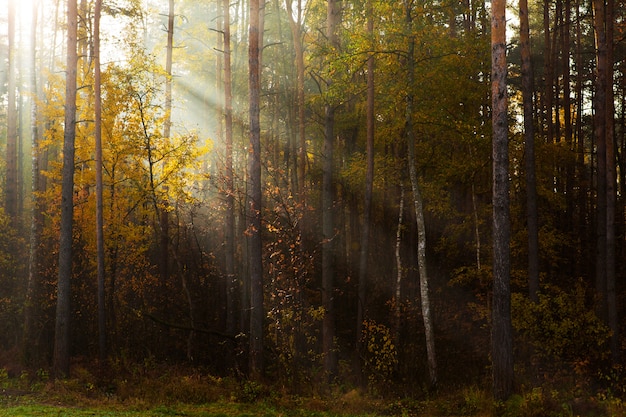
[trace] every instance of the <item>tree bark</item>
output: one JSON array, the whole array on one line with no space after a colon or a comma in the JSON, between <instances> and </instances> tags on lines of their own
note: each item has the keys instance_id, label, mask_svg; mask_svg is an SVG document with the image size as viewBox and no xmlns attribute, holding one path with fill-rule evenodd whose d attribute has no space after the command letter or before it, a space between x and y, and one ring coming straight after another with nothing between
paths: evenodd
<instances>
[{"instance_id":1,"label":"tree bark","mask_svg":"<svg viewBox=\"0 0 626 417\"><path fill-rule=\"evenodd\" d=\"M577 211L575 226L575 232L580 236L581 247L580 252L582 255L578 261L579 270L583 270L583 274L587 274L591 275L589 268L593 263L590 259L590 255L589 242L593 240L589 234L589 225L586 218L594 217L587 213L587 203L590 192L590 182L588 172L585 165L585 136L583 132L584 80L582 71L576 71L575 93L576 101L576 174L575 176L580 184L576 197ZM583 68L583 38L581 20L580 0L575 0L575 34L576 41L575 64L576 68Z\"/></svg>"},{"instance_id":2,"label":"tree bark","mask_svg":"<svg viewBox=\"0 0 626 417\"><path fill-rule=\"evenodd\" d=\"M544 42L544 87L542 105L544 112L544 117L546 141L548 143L552 143L554 139L553 105L554 90L553 89L553 80L552 49L550 31L550 1L545 1L543 7Z\"/></svg>"},{"instance_id":3,"label":"tree bark","mask_svg":"<svg viewBox=\"0 0 626 417\"><path fill-rule=\"evenodd\" d=\"M8 43L7 47L8 51L7 99L6 170L5 201L5 207L6 213L10 218L14 225L18 224L17 218L18 210L18 135L17 118L16 95L16 71L15 18L15 4L16 0L8 0Z\"/></svg>"},{"instance_id":4,"label":"tree bark","mask_svg":"<svg viewBox=\"0 0 626 417\"><path fill-rule=\"evenodd\" d=\"M415 39L412 35L409 41L407 60L408 80L408 88L409 92L406 98L405 121L409 177L411 184L417 229L417 257L420 282L420 301L426 341L428 368L431 388L437 385L437 368L434 333L433 323L430 305L429 284L429 278L427 270L426 249L426 233L423 204L417 176L415 153L415 136L413 118L414 97L412 91L415 87ZM406 1L405 6L407 33L411 34L413 30L413 23L411 2Z\"/></svg>"},{"instance_id":5,"label":"tree bark","mask_svg":"<svg viewBox=\"0 0 626 417\"><path fill-rule=\"evenodd\" d=\"M427 271L426 258L426 233L423 208L423 203L418 183L414 152L415 138L411 128L407 130L407 138L409 173L413 195L413 199L418 235L418 243L417 252L418 268L420 280L420 301L426 341L428 368L431 387L435 387L438 380L433 320L430 306L429 283L429 279Z\"/></svg>"},{"instance_id":6,"label":"tree bark","mask_svg":"<svg viewBox=\"0 0 626 417\"><path fill-rule=\"evenodd\" d=\"M492 146L493 168L493 275L492 330L492 373L494 398L499 401L507 399L512 392L514 375L513 364L510 286L510 233L508 151L507 94L506 46L505 29L506 25L505 14L506 0L493 0L492 5L491 30L491 45L492 67L491 77L492 89L492 119L493 141Z\"/></svg>"},{"instance_id":7,"label":"tree bark","mask_svg":"<svg viewBox=\"0 0 626 417\"><path fill-rule=\"evenodd\" d=\"M323 235L322 248L322 305L324 309L322 336L324 359L324 368L330 379L336 374L337 361L334 346L335 329L334 298L334 277L335 271L334 264L335 248L333 187L332 181L333 171L333 146L334 124L334 110L331 105L327 103L325 111L325 134L323 154L322 214L322 231Z\"/></svg>"},{"instance_id":8,"label":"tree bark","mask_svg":"<svg viewBox=\"0 0 626 417\"><path fill-rule=\"evenodd\" d=\"M477 270L482 270L481 253L481 248L480 225L480 221L478 211L478 206L476 193L475 180L473 175L471 186L471 192L472 208L474 224L475 251L476 265Z\"/></svg>"},{"instance_id":9,"label":"tree bark","mask_svg":"<svg viewBox=\"0 0 626 417\"><path fill-rule=\"evenodd\" d=\"M302 34L301 28L302 22L302 1L298 0L297 7L297 16L295 19L292 4L292 0L285 0L288 17L294 45L297 83L296 87L297 91L297 99L296 103L298 119L298 147L297 152L298 162L297 173L298 193L302 202L304 202L305 190L306 156L307 149L305 132L306 127L305 112L306 108L305 97L305 87L304 83L305 77L305 70Z\"/></svg>"},{"instance_id":10,"label":"tree bark","mask_svg":"<svg viewBox=\"0 0 626 417\"><path fill-rule=\"evenodd\" d=\"M235 304L237 283L235 273L235 246L234 242L235 212L233 158L233 113L231 51L230 6L230 0L223 0L222 4L224 19L223 27L224 35L223 41L224 53L224 124L225 158L225 190L226 194L225 233L225 263L227 279L227 310L226 327L228 333L234 334L236 321Z\"/></svg>"},{"instance_id":11,"label":"tree bark","mask_svg":"<svg viewBox=\"0 0 626 417\"><path fill-rule=\"evenodd\" d=\"M173 43L174 37L175 4L174 0L168 0L168 15L167 34L165 70L166 74L165 85L165 111L166 115L163 128L163 137L168 140L171 136L172 88ZM159 266L160 275L163 294L167 294L167 287L169 279L170 262L169 249L169 213L167 191L168 191L166 186L162 198L161 205L157 205L156 215L160 217L158 221L159 227L159 245L160 249Z\"/></svg>"},{"instance_id":12,"label":"tree bark","mask_svg":"<svg viewBox=\"0 0 626 417\"><path fill-rule=\"evenodd\" d=\"M97 278L98 288L97 293L98 315L98 333L99 359L102 366L104 364L107 356L106 339L106 316L105 293L105 257L104 234L103 203L103 165L102 142L102 107L100 45L100 21L102 4L102 0L96 0L94 11L93 45L94 53L94 103L95 123L94 127L95 145L96 194L96 241L97 263Z\"/></svg>"},{"instance_id":13,"label":"tree bark","mask_svg":"<svg viewBox=\"0 0 626 417\"><path fill-rule=\"evenodd\" d=\"M174 0L168 0L168 16L167 33L166 56L166 61L165 70L167 77L165 84L165 106L166 118L164 124L164 130L163 135L165 138L169 138L171 133L171 122L172 100L172 76L173 54L174 25L175 15L175 9Z\"/></svg>"},{"instance_id":14,"label":"tree bark","mask_svg":"<svg viewBox=\"0 0 626 417\"><path fill-rule=\"evenodd\" d=\"M369 242L374 172L374 149L375 127L375 68L374 55L369 55L367 62L367 92L366 115L366 172L363 214L363 222L361 230L360 243L359 269L358 298L356 328L356 342L358 359L357 361L359 369L361 368L361 362L360 358L362 346L361 341L362 336L363 322L366 313L367 281L367 261L369 257ZM367 30L368 36L373 37L374 31L373 11L372 0L367 1Z\"/></svg>"},{"instance_id":15,"label":"tree bark","mask_svg":"<svg viewBox=\"0 0 626 417\"><path fill-rule=\"evenodd\" d=\"M403 223L405 192L404 186L401 182L400 187L400 195L396 233L395 245L396 277L394 295L395 300L394 301L394 340L396 346L400 346L400 321L401 311L402 289L403 268L402 265L401 251L402 231L404 226Z\"/></svg>"},{"instance_id":16,"label":"tree bark","mask_svg":"<svg viewBox=\"0 0 626 417\"><path fill-rule=\"evenodd\" d=\"M530 299L534 302L538 302L539 284L539 253L537 200L535 158L535 142L533 100L533 74L529 31L528 0L519 0L520 40L522 84L524 124L526 196L527 212L528 250L528 287Z\"/></svg>"},{"instance_id":17,"label":"tree bark","mask_svg":"<svg viewBox=\"0 0 626 417\"><path fill-rule=\"evenodd\" d=\"M565 0L564 11L564 19L562 33L562 44L561 48L563 56L562 61L563 85L563 109L564 139L569 150L573 150L573 130L572 109L571 86L570 60L571 56L571 49L570 45L571 39L571 0ZM574 192L574 180L573 176L574 170L574 163L568 159L566 169L565 190L567 197L567 223L565 227L571 230L574 224L573 209L575 203ZM576 264L573 261L572 266Z\"/></svg>"},{"instance_id":18,"label":"tree bark","mask_svg":"<svg viewBox=\"0 0 626 417\"><path fill-rule=\"evenodd\" d=\"M248 164L249 193L248 198L248 230L247 228L250 283L250 341L249 358L250 374L253 379L260 379L263 373L264 366L263 355L264 320L262 251L261 230L262 190L261 186L260 125L260 47L261 40L260 27L260 0L250 0L249 47L248 55L249 63L249 123L250 121Z\"/></svg>"},{"instance_id":19,"label":"tree bark","mask_svg":"<svg viewBox=\"0 0 626 417\"><path fill-rule=\"evenodd\" d=\"M71 284L73 252L72 253L74 176L74 165L76 126L77 66L78 62L77 45L77 0L68 0L67 7L67 51L66 72L65 113L62 178L60 235L59 246L59 272L58 276L53 367L55 378L69 378L70 366L70 356Z\"/></svg>"},{"instance_id":20,"label":"tree bark","mask_svg":"<svg viewBox=\"0 0 626 417\"><path fill-rule=\"evenodd\" d=\"M335 102L326 102L324 120L325 128L325 135L322 156L322 229L323 236L322 247L322 305L324 309L324 314L322 326L322 339L324 358L324 370L329 378L333 378L337 371L337 355L334 347L335 329L334 289L335 271L335 245L333 176L334 168L333 160L334 158ZM336 32L340 17L340 0L328 0L327 7L327 20L326 35L331 47L335 49L339 49L339 40ZM327 80L328 85L332 85L332 80Z\"/></svg>"},{"instance_id":21,"label":"tree bark","mask_svg":"<svg viewBox=\"0 0 626 417\"><path fill-rule=\"evenodd\" d=\"M605 242L598 242L598 262L603 262L605 266L597 265L597 272L598 288L604 292L601 304L601 311L605 312L608 325L612 332L610 342L611 356L613 363L618 363L620 355L619 326L618 320L615 282L616 278L616 242L615 229L616 197L616 167L614 133L613 55L613 2L604 0L594 0L593 5L597 52L596 125L598 161L598 239ZM600 185L604 187L605 195L602 199ZM604 226L604 233L599 229ZM600 221L602 216L604 224Z\"/></svg>"},{"instance_id":22,"label":"tree bark","mask_svg":"<svg viewBox=\"0 0 626 417\"><path fill-rule=\"evenodd\" d=\"M29 238L29 252L28 275L24 311L24 328L22 342L22 352L24 363L30 365L37 356L37 352L34 329L37 299L40 287L39 262L41 237L43 225L43 219L40 202L39 193L41 189L41 182L39 158L39 124L38 111L37 52L38 2L33 2L32 8L30 62L31 117L30 122L31 133L32 161L31 169L32 175L32 196L33 206L31 212Z\"/></svg>"},{"instance_id":23,"label":"tree bark","mask_svg":"<svg viewBox=\"0 0 626 417\"><path fill-rule=\"evenodd\" d=\"M596 143L597 163L597 199L596 208L597 212L596 227L597 246L596 253L596 288L598 303L598 314L606 321L608 316L606 295L607 289L607 216L607 151L607 95L609 82L607 41L606 37L605 8L605 0L594 0L593 5L596 51L596 68L594 106L594 138Z\"/></svg>"},{"instance_id":24,"label":"tree bark","mask_svg":"<svg viewBox=\"0 0 626 417\"><path fill-rule=\"evenodd\" d=\"M615 229L616 225L617 196L616 189L617 174L616 169L615 144L614 93L613 87L614 63L614 2L610 0L605 3L606 16L607 68L607 109L606 114L607 138L606 155L607 177L607 254L606 258L607 264L607 297L608 323L611 330L610 348L613 365L618 365L621 359L620 338L620 328L618 314L616 287L616 258L617 242Z\"/></svg>"}]
</instances>

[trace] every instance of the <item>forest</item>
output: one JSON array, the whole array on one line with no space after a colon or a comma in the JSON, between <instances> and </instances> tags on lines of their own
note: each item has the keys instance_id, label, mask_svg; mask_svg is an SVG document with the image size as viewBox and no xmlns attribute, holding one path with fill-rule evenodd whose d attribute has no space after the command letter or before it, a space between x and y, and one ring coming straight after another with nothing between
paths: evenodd
<instances>
[{"instance_id":1,"label":"forest","mask_svg":"<svg viewBox=\"0 0 626 417\"><path fill-rule=\"evenodd\" d=\"M626 256L626 4L609 0L149 0L0 0L0 365L9 373L45 373L63 381L84 368L123 373L147 364L198 370L204 374L242 381L260 392L264 386L297 394L320 395L357 388L374 397L422 397L453 389L479 387L501 401L543 388L546 398L554 387L576 398L624 398L626 269L620 267Z\"/></svg>"}]
</instances>

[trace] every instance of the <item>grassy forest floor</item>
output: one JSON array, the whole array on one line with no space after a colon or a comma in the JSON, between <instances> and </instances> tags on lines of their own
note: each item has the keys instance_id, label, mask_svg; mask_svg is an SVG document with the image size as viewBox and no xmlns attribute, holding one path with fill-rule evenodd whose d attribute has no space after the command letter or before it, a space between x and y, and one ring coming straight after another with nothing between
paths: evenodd
<instances>
[{"instance_id":1,"label":"grassy forest floor","mask_svg":"<svg viewBox=\"0 0 626 417\"><path fill-rule=\"evenodd\" d=\"M123 376L116 375L114 379L94 375L84 368L74 366L72 378L54 382L43 370L31 375L23 370L20 375L12 375L0 368L0 416L122 416L126 417L145 416L173 416L262 417L279 416L283 417L418 416L626 416L626 406L621 399L605 395L593 395L586 398L574 397L567 388L535 388L513 396L506 403L494 404L487 387L472 386L441 390L432 393L402 398L394 394L377 395L348 387L335 386L327 392L313 392L311 386L306 393L295 395L278 386L265 386L232 378L216 378L197 372L172 368L161 368L148 372L138 369Z\"/></svg>"}]
</instances>

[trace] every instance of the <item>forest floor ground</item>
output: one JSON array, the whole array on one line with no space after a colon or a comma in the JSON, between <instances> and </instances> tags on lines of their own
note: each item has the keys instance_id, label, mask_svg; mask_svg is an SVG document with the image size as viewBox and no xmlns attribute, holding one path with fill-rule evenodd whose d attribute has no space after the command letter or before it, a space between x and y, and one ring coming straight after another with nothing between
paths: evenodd
<instances>
[{"instance_id":1,"label":"forest floor ground","mask_svg":"<svg viewBox=\"0 0 626 417\"><path fill-rule=\"evenodd\" d=\"M396 416L400 417L421 416L626 416L626 406L620 398L605 395L573 396L566 387L534 388L512 396L506 403L494 404L487 387L472 386L447 389L415 396L380 395L362 390L337 386L325 392L307 392L295 395L278 386L267 386L231 378L218 378L173 368L161 368L147 372L144 368L138 368L122 377L108 369L109 379L94 375L83 367L74 367L70 379L54 381L42 370L33 375L23 371L18 375L11 375L4 369L0 369L0 416L62 416L71 417L94 416L128 417L145 416L282 417L307 417Z\"/></svg>"}]
</instances>

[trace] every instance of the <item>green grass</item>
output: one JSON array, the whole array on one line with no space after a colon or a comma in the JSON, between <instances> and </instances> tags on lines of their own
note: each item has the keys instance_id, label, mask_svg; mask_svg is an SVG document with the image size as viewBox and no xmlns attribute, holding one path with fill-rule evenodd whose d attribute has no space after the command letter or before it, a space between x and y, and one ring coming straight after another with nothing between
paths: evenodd
<instances>
[{"instance_id":1,"label":"green grass","mask_svg":"<svg viewBox=\"0 0 626 417\"><path fill-rule=\"evenodd\" d=\"M41 404L19 405L0 409L0 416L14 417L27 416L41 416L84 417L88 416L109 417L140 417L152 416L156 417L175 416L204 417L337 417L336 413L295 409L283 410L270 407L264 404L243 404L219 402L214 404L199 405L158 406L143 410L124 409L119 406L111 408L106 406L88 407L74 407L62 405L45 405Z\"/></svg>"},{"instance_id":2,"label":"green grass","mask_svg":"<svg viewBox=\"0 0 626 417\"><path fill-rule=\"evenodd\" d=\"M408 417L465 416L488 417L494 416L511 417L572 417L576 416L595 417L626 417L626 404L623 400L623 393L601 392L593 394L584 389L567 389L564 384L523 389L504 403L494 404L488 388L480 386L466 386L400 396L389 393L375 395L345 386L328 387L326 391L311 390L297 395L281 386L268 386L230 378L218 378L198 372L191 372L174 368L158 368L130 373L116 373L110 378L97 378L87 368L76 366L71 379L52 381L44 372L31 375L23 373L18 377L11 378L0 368L0 417L38 416L77 417L89 416L108 417L168 416L213 417Z\"/></svg>"},{"instance_id":3,"label":"green grass","mask_svg":"<svg viewBox=\"0 0 626 417\"><path fill-rule=\"evenodd\" d=\"M9 405L5 400L0 405L0 417L41 416L74 417L96 416L101 417L137 417L152 416L156 417L175 416L204 417L364 417L390 416L407 417L430 416L470 416L485 417L489 416L518 417L548 416L552 417L595 416L626 416L622 401L616 400L600 403L587 403L584 408L578 410L567 403L559 404L551 404L536 391L523 396L515 395L508 401L496 407L489 399L485 392L472 389L452 395L446 395L426 400L403 400L379 403L376 411L358 411L360 407L346 403L340 398L326 402L319 402L303 399L301 404L281 406L265 400L254 403L242 403L230 400L221 400L205 404L165 404L159 405L135 400L126 402L115 400L82 401L78 398L76 404L55 402L53 398L46 396L27 396L11 399Z\"/></svg>"}]
</instances>

